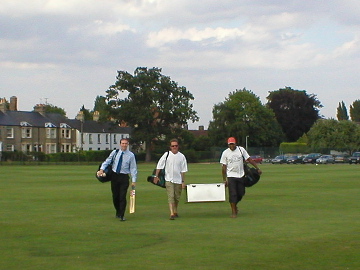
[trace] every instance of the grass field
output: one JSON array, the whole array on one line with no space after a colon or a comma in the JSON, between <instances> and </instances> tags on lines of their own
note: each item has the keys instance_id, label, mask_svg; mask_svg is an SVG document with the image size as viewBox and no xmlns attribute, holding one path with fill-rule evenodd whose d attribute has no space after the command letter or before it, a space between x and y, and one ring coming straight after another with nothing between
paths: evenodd
<instances>
[{"instance_id":1,"label":"grass field","mask_svg":"<svg viewBox=\"0 0 360 270\"><path fill-rule=\"evenodd\" d=\"M186 203L186 193L183 194L179 210L180 218L170 222L165 191L146 182L146 176L151 173L155 164L140 164L137 188L136 214L128 214L126 223L115 219L109 183L99 183L94 176L97 166L52 165L34 166L0 166L1 207L0 212L1 236L0 269L161 269L303 269L360 269L358 255L360 251L360 205L359 201L360 175L360 166L344 164L326 165L279 165L265 164L261 165L263 172L260 182L255 186L247 189L247 194L239 205L240 211L239 218L230 219L230 208L228 202L198 203ZM221 183L220 164L190 164L186 183Z\"/></svg>"}]
</instances>

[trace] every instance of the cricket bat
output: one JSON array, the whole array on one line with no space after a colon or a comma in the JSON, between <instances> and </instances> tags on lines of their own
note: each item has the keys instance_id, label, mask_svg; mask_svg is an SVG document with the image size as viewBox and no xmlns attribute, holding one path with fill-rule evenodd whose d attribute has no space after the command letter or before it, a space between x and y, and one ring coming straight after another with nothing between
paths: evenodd
<instances>
[{"instance_id":1,"label":"cricket bat","mask_svg":"<svg viewBox=\"0 0 360 270\"><path fill-rule=\"evenodd\" d=\"M131 214L135 212L135 189L133 186L132 189L130 192L130 200L129 213Z\"/></svg>"}]
</instances>

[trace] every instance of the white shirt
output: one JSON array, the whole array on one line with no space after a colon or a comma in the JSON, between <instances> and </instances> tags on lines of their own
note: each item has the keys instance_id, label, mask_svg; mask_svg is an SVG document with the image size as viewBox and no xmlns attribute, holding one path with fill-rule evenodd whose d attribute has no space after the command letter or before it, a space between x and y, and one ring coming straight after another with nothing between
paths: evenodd
<instances>
[{"instance_id":1,"label":"white shirt","mask_svg":"<svg viewBox=\"0 0 360 270\"><path fill-rule=\"evenodd\" d=\"M243 163L243 156L246 161L249 157L250 157L246 150L243 147L237 146L235 150L233 151L229 148L223 151L222 155L220 159L220 163L226 165L227 167L227 177L233 177L240 178L245 175L244 174ZM240 147L241 151L239 149Z\"/></svg>"},{"instance_id":2,"label":"white shirt","mask_svg":"<svg viewBox=\"0 0 360 270\"><path fill-rule=\"evenodd\" d=\"M170 151L167 160L166 157L168 153L169 152L165 152L161 158L159 160L157 164L157 169L163 169L165 166L165 180L177 184L182 184L182 180L181 173L183 173L187 172L187 162L185 157L182 153L178 152L175 154ZM165 162L166 159L166 164Z\"/></svg>"}]
</instances>

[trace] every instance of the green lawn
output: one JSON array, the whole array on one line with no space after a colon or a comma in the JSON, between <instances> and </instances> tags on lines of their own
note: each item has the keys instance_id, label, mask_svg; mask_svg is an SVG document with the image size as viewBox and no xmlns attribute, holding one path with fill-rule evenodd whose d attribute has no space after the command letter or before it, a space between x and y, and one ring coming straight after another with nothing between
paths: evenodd
<instances>
[{"instance_id":1,"label":"green lawn","mask_svg":"<svg viewBox=\"0 0 360 270\"><path fill-rule=\"evenodd\" d=\"M29 166L0 166L1 184L0 234L1 238L0 269L137 269L295 269L360 269L360 263L358 258L360 237L360 166L344 164L326 165L279 165L265 164L261 165L263 172L260 182L247 190L247 194L239 205L240 211L239 218L230 219L230 208L228 202L200 203L186 203L186 196L184 192L179 210L180 218L170 222L165 190L145 182L147 175L151 174L154 164L140 164L137 191L136 214L128 214L126 223L115 219L109 183L99 183L94 176L97 166L51 165ZM221 183L220 164L190 164L186 183Z\"/></svg>"}]
</instances>

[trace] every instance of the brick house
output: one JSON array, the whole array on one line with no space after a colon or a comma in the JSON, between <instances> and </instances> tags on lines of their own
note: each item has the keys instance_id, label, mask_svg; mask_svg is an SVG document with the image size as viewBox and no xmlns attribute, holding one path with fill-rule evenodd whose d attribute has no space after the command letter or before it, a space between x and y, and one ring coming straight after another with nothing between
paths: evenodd
<instances>
[{"instance_id":1,"label":"brick house","mask_svg":"<svg viewBox=\"0 0 360 270\"><path fill-rule=\"evenodd\" d=\"M17 98L13 96L8 104L4 98L0 98L0 151L43 152L47 154L61 152L74 152L80 149L87 150L109 150L117 148L120 138L130 138L131 127L121 127L110 122L104 123L98 122L98 114L94 113L94 119L90 121L86 120L82 120L81 112L76 119L69 119L61 114L51 113L45 113L45 104L39 104L34 107L34 111L17 111Z\"/></svg>"}]
</instances>

